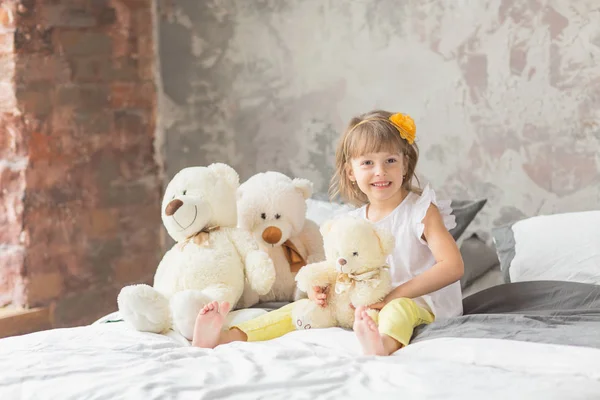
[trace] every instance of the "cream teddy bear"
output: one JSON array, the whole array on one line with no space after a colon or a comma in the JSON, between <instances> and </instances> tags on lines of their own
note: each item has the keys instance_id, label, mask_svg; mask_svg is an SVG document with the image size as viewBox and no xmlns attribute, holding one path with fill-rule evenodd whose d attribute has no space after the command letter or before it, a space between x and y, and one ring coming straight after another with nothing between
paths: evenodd
<instances>
[{"instance_id":1,"label":"cream teddy bear","mask_svg":"<svg viewBox=\"0 0 600 400\"><path fill-rule=\"evenodd\" d=\"M268 293L275 279L275 272L272 261L266 253L259 250L257 243L247 232L237 228L236 193L239 186L239 177L235 170L226 164L217 163L204 167L192 167L183 169L175 175L168 185L163 198L161 215L164 226L171 237L177 242L163 257L155 274L153 287L144 284L128 286L122 289L117 298L119 310L123 318L138 330L159 333L172 329L191 341L196 317L203 306L212 301L226 301L233 305L237 303L243 293L245 281L257 292L263 294Z\"/></svg>"},{"instance_id":2,"label":"cream teddy bear","mask_svg":"<svg viewBox=\"0 0 600 400\"><path fill-rule=\"evenodd\" d=\"M260 295L248 285L238 306L242 308L256 304L274 301L293 301L303 296L296 289L295 275L305 264L325 260L322 235L317 224L306 218L306 201L312 194L313 185L309 180L296 178L292 179L282 173L270 171L254 175L241 185L237 192L238 226L252 234L261 249L268 253L274 264L276 272L276 280L268 294Z\"/></svg>"},{"instance_id":3,"label":"cream teddy bear","mask_svg":"<svg viewBox=\"0 0 600 400\"><path fill-rule=\"evenodd\" d=\"M324 223L321 228L327 261L307 265L296 276L297 285L303 292L314 286L328 288L327 306L322 307L307 299L299 300L292 310L292 317L297 329L323 328L337 326L350 329L354 322L354 311L351 306L367 306L381 301L392 289L390 273L386 265L386 259L393 249L395 240L390 233L381 229L364 219L351 216L344 216ZM377 322L378 311L370 309L368 313Z\"/></svg>"}]
</instances>

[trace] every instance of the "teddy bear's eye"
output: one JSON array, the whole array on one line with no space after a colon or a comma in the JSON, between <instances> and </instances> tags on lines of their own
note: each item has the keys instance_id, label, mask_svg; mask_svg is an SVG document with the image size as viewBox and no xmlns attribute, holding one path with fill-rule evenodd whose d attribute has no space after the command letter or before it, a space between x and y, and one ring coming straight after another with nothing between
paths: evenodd
<instances>
[{"instance_id":1,"label":"teddy bear's eye","mask_svg":"<svg viewBox=\"0 0 600 400\"><path fill-rule=\"evenodd\" d=\"M275 217L276 219L280 219L281 217L281 215L280 214L276 214Z\"/></svg>"},{"instance_id":2,"label":"teddy bear's eye","mask_svg":"<svg viewBox=\"0 0 600 400\"><path fill-rule=\"evenodd\" d=\"M185 195L187 194L187 190L184 190L182 194Z\"/></svg>"},{"instance_id":3,"label":"teddy bear's eye","mask_svg":"<svg viewBox=\"0 0 600 400\"><path fill-rule=\"evenodd\" d=\"M353 252L353 256L358 256L358 252Z\"/></svg>"},{"instance_id":4,"label":"teddy bear's eye","mask_svg":"<svg viewBox=\"0 0 600 400\"><path fill-rule=\"evenodd\" d=\"M264 221L266 218L266 213L262 213L261 216L261 217Z\"/></svg>"}]
</instances>

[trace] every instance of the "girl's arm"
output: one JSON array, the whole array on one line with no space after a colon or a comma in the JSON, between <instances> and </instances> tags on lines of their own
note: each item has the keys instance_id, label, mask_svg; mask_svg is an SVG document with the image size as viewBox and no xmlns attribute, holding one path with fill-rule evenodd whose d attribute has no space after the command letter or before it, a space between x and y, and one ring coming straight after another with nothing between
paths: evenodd
<instances>
[{"instance_id":1,"label":"girl's arm","mask_svg":"<svg viewBox=\"0 0 600 400\"><path fill-rule=\"evenodd\" d=\"M388 302L397 298L416 298L443 288L461 279L464 272L464 264L456 242L445 226L441 214L434 205L430 205L423 221L424 226L423 239L427 241L428 245L436 260L436 264L426 271L412 279L397 287L387 296L383 302L372 305L371 308L381 308Z\"/></svg>"}]
</instances>

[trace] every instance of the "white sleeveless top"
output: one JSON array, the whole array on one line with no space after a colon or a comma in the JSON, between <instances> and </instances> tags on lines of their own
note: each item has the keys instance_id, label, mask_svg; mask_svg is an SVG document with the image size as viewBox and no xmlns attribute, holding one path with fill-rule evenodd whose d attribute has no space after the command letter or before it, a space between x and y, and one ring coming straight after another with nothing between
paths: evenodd
<instances>
[{"instance_id":1,"label":"white sleeveless top","mask_svg":"<svg viewBox=\"0 0 600 400\"><path fill-rule=\"evenodd\" d=\"M454 215L450 215L452 211L449 200L438 201L433 190L427 185L421 196L411 191L398 207L384 218L374 224L391 232L395 237L395 248L387 260L389 265L394 287L398 286L420 274L433 266L436 262L434 257L426 242L422 238L425 226L422 222L431 203L437 206L443 218L444 223L447 229L453 229L456 225ZM415 299L416 303L432 312L438 320L461 315L463 311L462 306L462 296L460 280L439 290ZM366 219L366 205L350 212L350 214Z\"/></svg>"}]
</instances>

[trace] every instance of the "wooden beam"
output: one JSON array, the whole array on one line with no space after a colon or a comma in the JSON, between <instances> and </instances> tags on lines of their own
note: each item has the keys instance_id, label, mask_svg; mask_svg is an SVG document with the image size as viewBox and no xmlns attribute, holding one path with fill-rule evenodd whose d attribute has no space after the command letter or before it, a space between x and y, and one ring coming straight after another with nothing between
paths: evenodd
<instances>
[{"instance_id":1,"label":"wooden beam","mask_svg":"<svg viewBox=\"0 0 600 400\"><path fill-rule=\"evenodd\" d=\"M0 309L0 338L25 334L43 330L51 329L52 325L49 308L21 309L8 308Z\"/></svg>"}]
</instances>

